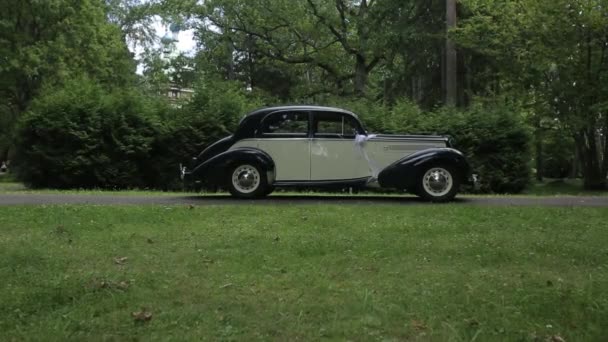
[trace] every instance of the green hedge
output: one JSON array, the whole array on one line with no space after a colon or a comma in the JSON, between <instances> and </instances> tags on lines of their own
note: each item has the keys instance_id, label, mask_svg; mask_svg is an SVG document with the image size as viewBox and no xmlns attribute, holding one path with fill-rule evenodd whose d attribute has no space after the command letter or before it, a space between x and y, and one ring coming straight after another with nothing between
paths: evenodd
<instances>
[{"instance_id":1,"label":"green hedge","mask_svg":"<svg viewBox=\"0 0 608 342\"><path fill-rule=\"evenodd\" d=\"M18 178L33 187L68 188L143 188L174 189L182 187L178 177L178 164L187 163L208 145L232 132L244 114L261 105L260 99L242 90L239 85L228 82L207 80L197 85L192 100L177 108L161 98L145 96L135 90L123 89L109 92L85 77L71 81L58 88L45 89L41 97L34 101L29 112L20 120L17 131L16 156L15 164ZM468 156L474 170L481 175L481 191L488 193L517 193L524 189L530 178L530 135L519 110L503 104L493 103L478 103L467 110L441 109L426 113L412 103L404 101L389 107L366 100L336 100L329 103L350 109L357 113L372 133L428 133L452 135L456 146Z\"/></svg>"},{"instance_id":2,"label":"green hedge","mask_svg":"<svg viewBox=\"0 0 608 342\"><path fill-rule=\"evenodd\" d=\"M88 188L110 188L145 187L146 183L141 176L149 166L152 147L159 128L152 114L158 107L153 103L144 100L138 93L130 91L107 92L90 80L83 78L68 82L62 89L48 89L31 105L31 110L22 117L18 125L15 163L19 179L32 187L69 188L79 187Z\"/></svg>"},{"instance_id":3,"label":"green hedge","mask_svg":"<svg viewBox=\"0 0 608 342\"><path fill-rule=\"evenodd\" d=\"M199 154L205 147L226 136L232 134L241 118L248 112L261 106L261 102L257 97L252 97L240 90L238 84L208 80L200 83L195 87L195 93L192 99L182 107L162 115L163 129L156 140L153 152L155 156L154 173L158 176L148 185L158 189L173 189L180 188L181 182L177 177L179 163L189 165L191 159Z\"/></svg>"},{"instance_id":4,"label":"green hedge","mask_svg":"<svg viewBox=\"0 0 608 342\"><path fill-rule=\"evenodd\" d=\"M531 177L531 136L529 128L525 123L523 111L516 107L498 102L479 102L464 110L452 108L443 108L425 113L418 106L407 101L402 101L390 107L364 100L349 101L335 100L328 103L348 108L358 114L370 132L375 133L430 134L450 135L453 139L454 147L460 150L467 156L474 171L481 176L479 193L520 193L528 184Z\"/></svg>"},{"instance_id":5,"label":"green hedge","mask_svg":"<svg viewBox=\"0 0 608 342\"><path fill-rule=\"evenodd\" d=\"M64 188L152 188L168 190L181 188L178 170L179 163L187 163L206 146L222 137L231 134L241 117L248 111L261 104L257 99L248 97L236 84L209 81L198 85L192 101L181 106L171 105L163 98L145 96L135 90L123 89L109 92L85 77L67 82L60 88L46 89L41 97L33 103L29 112L21 118L17 132L17 158L15 162L19 179L33 187Z\"/></svg>"}]
</instances>

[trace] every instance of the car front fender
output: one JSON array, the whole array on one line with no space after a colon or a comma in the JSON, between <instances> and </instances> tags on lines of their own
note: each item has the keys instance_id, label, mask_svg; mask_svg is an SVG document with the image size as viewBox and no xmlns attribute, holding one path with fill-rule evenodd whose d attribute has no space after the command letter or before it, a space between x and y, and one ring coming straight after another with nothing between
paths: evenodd
<instances>
[{"instance_id":1,"label":"car front fender","mask_svg":"<svg viewBox=\"0 0 608 342\"><path fill-rule=\"evenodd\" d=\"M258 165L268 171L274 170L274 162L270 156L264 151L254 148L238 148L221 153L199 164L190 172L188 177L192 180L202 181L211 184L220 185L226 178L227 168L234 163L252 163Z\"/></svg>"},{"instance_id":2,"label":"car front fender","mask_svg":"<svg viewBox=\"0 0 608 342\"><path fill-rule=\"evenodd\" d=\"M457 173L456 177L458 177L462 183L466 183L469 177L470 171L470 167L465 157L460 151L450 148L432 148L416 152L399 160L388 166L379 173L378 181L381 186L386 188L409 189L415 187L418 179L426 169L432 165L442 165L452 167Z\"/></svg>"}]
</instances>

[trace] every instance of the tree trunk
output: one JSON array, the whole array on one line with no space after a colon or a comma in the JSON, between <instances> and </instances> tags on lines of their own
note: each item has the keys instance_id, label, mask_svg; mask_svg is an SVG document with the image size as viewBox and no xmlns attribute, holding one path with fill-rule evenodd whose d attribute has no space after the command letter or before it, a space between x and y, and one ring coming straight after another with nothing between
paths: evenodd
<instances>
[{"instance_id":1,"label":"tree trunk","mask_svg":"<svg viewBox=\"0 0 608 342\"><path fill-rule=\"evenodd\" d=\"M457 69L458 65L457 60L457 53L455 45L446 35L446 77L445 82L446 86L445 103L449 106L454 106L457 102ZM446 0L446 17L447 31L455 27L457 18L456 11L456 0Z\"/></svg>"},{"instance_id":2,"label":"tree trunk","mask_svg":"<svg viewBox=\"0 0 608 342\"><path fill-rule=\"evenodd\" d=\"M544 168L543 150L542 137L542 130L540 126L540 120L537 120L536 125L535 140L536 146L536 177L537 181L542 182L543 180L544 172L543 168Z\"/></svg>"},{"instance_id":3,"label":"tree trunk","mask_svg":"<svg viewBox=\"0 0 608 342\"><path fill-rule=\"evenodd\" d=\"M368 71L365 59L362 55L356 55L355 76L355 93L360 96L364 96L366 92L366 89L368 81Z\"/></svg>"},{"instance_id":4,"label":"tree trunk","mask_svg":"<svg viewBox=\"0 0 608 342\"><path fill-rule=\"evenodd\" d=\"M579 155L579 149L575 146L573 159L572 162L570 177L568 177L573 179L578 177L579 173L580 158Z\"/></svg>"},{"instance_id":5,"label":"tree trunk","mask_svg":"<svg viewBox=\"0 0 608 342\"><path fill-rule=\"evenodd\" d=\"M606 175L602 169L602 164L599 159L599 155L596 142L595 129L592 127L580 132L576 138L576 143L579 150L579 154L581 158L584 189L589 190L606 190Z\"/></svg>"}]
</instances>

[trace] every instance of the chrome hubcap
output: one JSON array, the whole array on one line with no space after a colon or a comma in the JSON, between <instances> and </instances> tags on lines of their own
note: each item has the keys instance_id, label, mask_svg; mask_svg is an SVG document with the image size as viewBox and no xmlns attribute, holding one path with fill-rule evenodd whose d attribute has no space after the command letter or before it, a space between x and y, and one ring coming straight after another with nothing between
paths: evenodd
<instances>
[{"instance_id":1,"label":"chrome hubcap","mask_svg":"<svg viewBox=\"0 0 608 342\"><path fill-rule=\"evenodd\" d=\"M242 193L250 193L254 191L259 187L260 181L260 175L257 169L250 165L241 165L234 170L232 177L232 183L236 190Z\"/></svg>"},{"instance_id":2,"label":"chrome hubcap","mask_svg":"<svg viewBox=\"0 0 608 342\"><path fill-rule=\"evenodd\" d=\"M434 196L442 196L447 194L452 188L453 183L452 178L450 172L443 168L437 167L431 169L426 172L423 178L423 186L426 192Z\"/></svg>"}]
</instances>

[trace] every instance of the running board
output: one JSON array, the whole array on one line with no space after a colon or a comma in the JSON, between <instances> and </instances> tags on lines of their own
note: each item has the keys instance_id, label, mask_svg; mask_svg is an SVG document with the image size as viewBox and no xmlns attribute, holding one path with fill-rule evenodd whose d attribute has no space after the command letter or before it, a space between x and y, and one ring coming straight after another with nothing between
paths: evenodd
<instances>
[{"instance_id":1,"label":"running board","mask_svg":"<svg viewBox=\"0 0 608 342\"><path fill-rule=\"evenodd\" d=\"M339 187L365 187L368 183L371 177L366 177L362 178L343 180L327 180L305 181L277 181L273 183L273 187L334 187L332 188Z\"/></svg>"}]
</instances>

